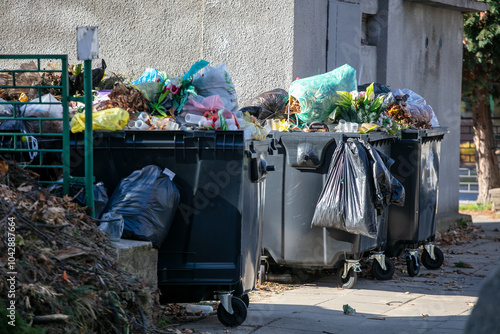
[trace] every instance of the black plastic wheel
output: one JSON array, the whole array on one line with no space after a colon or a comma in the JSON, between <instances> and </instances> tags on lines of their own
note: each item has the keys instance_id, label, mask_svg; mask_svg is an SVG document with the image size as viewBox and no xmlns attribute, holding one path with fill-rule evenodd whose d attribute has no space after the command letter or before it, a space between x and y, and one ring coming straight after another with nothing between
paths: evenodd
<instances>
[{"instance_id":1,"label":"black plastic wheel","mask_svg":"<svg viewBox=\"0 0 500 334\"><path fill-rule=\"evenodd\" d=\"M267 267L266 264L262 264L260 265L259 274L259 284L261 285L265 284L266 280L266 275L267 275L266 271Z\"/></svg>"},{"instance_id":2,"label":"black plastic wheel","mask_svg":"<svg viewBox=\"0 0 500 334\"><path fill-rule=\"evenodd\" d=\"M431 270L435 270L440 268L444 261L444 256L442 252L439 248L435 247L434 250L435 259L433 260L430 255L425 249L423 253L422 252L421 259L422 263L426 268Z\"/></svg>"},{"instance_id":3,"label":"black plastic wheel","mask_svg":"<svg viewBox=\"0 0 500 334\"><path fill-rule=\"evenodd\" d=\"M233 296L231 299L232 301L233 314L229 314L224 307L220 303L217 309L217 315L220 322L224 325L230 327L235 327L240 325L246 320L247 314L247 307L244 301L239 298Z\"/></svg>"},{"instance_id":4,"label":"black plastic wheel","mask_svg":"<svg viewBox=\"0 0 500 334\"><path fill-rule=\"evenodd\" d=\"M385 257L385 262L386 270L383 270L381 266L377 260L373 260L372 267L372 272L374 276L377 280L389 280L392 278L395 271L395 266L393 262L389 257Z\"/></svg>"},{"instance_id":5,"label":"black plastic wheel","mask_svg":"<svg viewBox=\"0 0 500 334\"><path fill-rule=\"evenodd\" d=\"M338 270L338 276L341 282L342 286L342 288L346 289L350 289L354 287L357 281L357 273L351 268L348 272L347 276L344 278L342 278L343 270L343 268L342 268Z\"/></svg>"},{"instance_id":6,"label":"black plastic wheel","mask_svg":"<svg viewBox=\"0 0 500 334\"><path fill-rule=\"evenodd\" d=\"M407 262L406 260L408 275L411 277L417 276L419 272L420 268L418 257L412 257L411 259L407 259Z\"/></svg>"},{"instance_id":7,"label":"black plastic wheel","mask_svg":"<svg viewBox=\"0 0 500 334\"><path fill-rule=\"evenodd\" d=\"M239 297L243 302L244 302L248 309L249 305L249 298L248 294L245 294Z\"/></svg>"}]
</instances>

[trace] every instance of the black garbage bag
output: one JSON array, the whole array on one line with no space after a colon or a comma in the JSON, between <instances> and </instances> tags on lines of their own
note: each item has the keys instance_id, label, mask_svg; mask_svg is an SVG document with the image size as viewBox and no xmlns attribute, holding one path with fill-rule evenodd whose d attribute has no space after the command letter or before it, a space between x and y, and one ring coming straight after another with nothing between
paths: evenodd
<instances>
[{"instance_id":1,"label":"black garbage bag","mask_svg":"<svg viewBox=\"0 0 500 334\"><path fill-rule=\"evenodd\" d=\"M168 175L155 165L150 165L135 171L127 177L121 180L120 184L114 192L104 211L105 213L112 212L123 215L124 221L124 229L122 238L136 240L151 241L155 248L160 248L163 242L167 236L180 200L180 194L178 189Z\"/></svg>"},{"instance_id":2,"label":"black garbage bag","mask_svg":"<svg viewBox=\"0 0 500 334\"><path fill-rule=\"evenodd\" d=\"M374 203L379 213L386 208L385 207L391 204L402 206L404 205L405 197L405 190L401 183L390 173L390 167L394 164L394 160L382 152L381 152L363 140L358 140L364 147L369 156L369 158L374 185L375 192L374 195Z\"/></svg>"},{"instance_id":3,"label":"black garbage bag","mask_svg":"<svg viewBox=\"0 0 500 334\"><path fill-rule=\"evenodd\" d=\"M259 120L264 121L268 119L277 118L285 118L285 114L289 99L288 92L282 89L278 88L271 91L265 92L254 98L250 104L250 106L261 107L261 109L257 117Z\"/></svg>"},{"instance_id":4,"label":"black garbage bag","mask_svg":"<svg viewBox=\"0 0 500 334\"><path fill-rule=\"evenodd\" d=\"M94 203L95 217L99 217L103 211L108 201L107 190L102 182L99 182L93 185L94 197ZM85 184L77 182L69 184L69 196L74 198L74 202L78 203L85 206L86 205L86 201ZM50 185L46 190L55 196L63 197L63 185L59 183ZM62 182L63 180L59 178L58 182Z\"/></svg>"},{"instance_id":5,"label":"black garbage bag","mask_svg":"<svg viewBox=\"0 0 500 334\"><path fill-rule=\"evenodd\" d=\"M257 118L262 111L262 107L260 106L248 106L238 109L243 113L247 112L252 116L253 116Z\"/></svg>"},{"instance_id":6,"label":"black garbage bag","mask_svg":"<svg viewBox=\"0 0 500 334\"><path fill-rule=\"evenodd\" d=\"M374 93L375 95L386 94L390 93L391 92L390 87L380 83L373 83ZM367 84L359 85L358 86L358 91L366 91L366 89L372 84L370 83L365 83Z\"/></svg>"},{"instance_id":7,"label":"black garbage bag","mask_svg":"<svg viewBox=\"0 0 500 334\"><path fill-rule=\"evenodd\" d=\"M311 226L333 228L373 238L377 237L380 221L376 218L389 203L401 204L404 199L404 188L392 175L388 170L393 161L384 154L380 152L364 141L356 139L350 139L346 142L340 143L334 152L328 173L328 177L317 204Z\"/></svg>"}]
</instances>

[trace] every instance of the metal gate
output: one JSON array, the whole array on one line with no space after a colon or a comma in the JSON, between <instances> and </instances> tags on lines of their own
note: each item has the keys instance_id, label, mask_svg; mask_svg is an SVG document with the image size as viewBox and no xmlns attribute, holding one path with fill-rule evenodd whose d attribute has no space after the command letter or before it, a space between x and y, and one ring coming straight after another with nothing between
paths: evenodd
<instances>
[{"instance_id":1,"label":"metal gate","mask_svg":"<svg viewBox=\"0 0 500 334\"><path fill-rule=\"evenodd\" d=\"M0 55L0 97L10 97L0 101L0 154L5 159L11 159L16 161L23 167L29 168L41 175L40 183L62 183L64 195L68 193L70 176L69 171L70 160L69 151L69 132L68 55ZM48 96L49 92L56 94L61 99L53 99ZM60 73L60 80L52 80L57 78Z\"/></svg>"}]
</instances>

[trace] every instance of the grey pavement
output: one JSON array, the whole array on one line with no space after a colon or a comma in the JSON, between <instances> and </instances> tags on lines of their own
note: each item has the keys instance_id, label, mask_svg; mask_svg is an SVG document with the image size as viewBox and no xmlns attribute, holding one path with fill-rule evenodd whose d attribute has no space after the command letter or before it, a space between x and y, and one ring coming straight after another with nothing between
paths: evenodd
<instances>
[{"instance_id":1,"label":"grey pavement","mask_svg":"<svg viewBox=\"0 0 500 334\"><path fill-rule=\"evenodd\" d=\"M428 270L422 266L418 277L408 277L403 263L397 264L395 277L388 281L379 281L368 278L360 278L353 289L340 289L337 278L330 276L323 277L311 283L301 284L298 288L263 297L251 295L247 319L241 326L229 329L219 322L215 313L206 317L201 317L195 321L180 324L176 329L182 333L184 329L189 329L196 333L268 334L272 333L295 334L303 333L322 334L392 333L397 334L423 333L434 334L461 333L466 324L467 318L476 302L480 287L486 276L493 272L500 259L500 222L474 217L474 224L482 227L484 231L479 238L469 244L446 246L439 246L444 251L445 259L443 267L434 271ZM354 315L345 315L342 308L346 303L357 311ZM456 268L455 263L469 263L470 268Z\"/></svg>"}]
</instances>

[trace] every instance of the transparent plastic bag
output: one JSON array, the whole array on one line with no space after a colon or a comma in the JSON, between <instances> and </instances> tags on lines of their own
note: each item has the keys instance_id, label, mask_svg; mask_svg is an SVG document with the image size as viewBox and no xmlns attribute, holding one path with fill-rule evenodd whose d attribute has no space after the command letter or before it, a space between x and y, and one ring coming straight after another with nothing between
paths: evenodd
<instances>
[{"instance_id":1,"label":"transparent plastic bag","mask_svg":"<svg viewBox=\"0 0 500 334\"><path fill-rule=\"evenodd\" d=\"M193 76L193 81L192 83L199 95L206 97L213 95L219 95L226 109L232 111L236 111L238 108L237 94L231 77L228 71L226 64L222 64L214 67L210 66L205 67Z\"/></svg>"},{"instance_id":2,"label":"transparent plastic bag","mask_svg":"<svg viewBox=\"0 0 500 334\"><path fill-rule=\"evenodd\" d=\"M99 226L102 231L109 235L111 241L119 241L123 233L124 227L124 217L120 214L108 212L103 215L101 219L102 221Z\"/></svg>"},{"instance_id":3,"label":"transparent plastic bag","mask_svg":"<svg viewBox=\"0 0 500 334\"><path fill-rule=\"evenodd\" d=\"M345 91L349 92L357 89L356 70L347 64L346 64L329 72L322 74L293 81L290 87L289 92L290 97L299 101L301 111L297 116L303 122L309 123L315 121L326 121L329 115L333 110L338 97L337 91Z\"/></svg>"},{"instance_id":4,"label":"transparent plastic bag","mask_svg":"<svg viewBox=\"0 0 500 334\"><path fill-rule=\"evenodd\" d=\"M51 94L46 94L41 97L41 102L45 103L57 103L55 104L28 104L22 107L21 108L22 115L25 117L45 117L62 118L63 108L59 101ZM36 98L32 100L31 99L30 103L40 102L40 98Z\"/></svg>"},{"instance_id":5,"label":"transparent plastic bag","mask_svg":"<svg viewBox=\"0 0 500 334\"><path fill-rule=\"evenodd\" d=\"M254 98L250 104L250 106L261 107L261 108L257 117L260 120L265 120L271 118L278 118L282 119L286 117L285 113L287 108L288 102L288 92L282 89L278 88L271 91L268 91L261 94Z\"/></svg>"}]
</instances>

